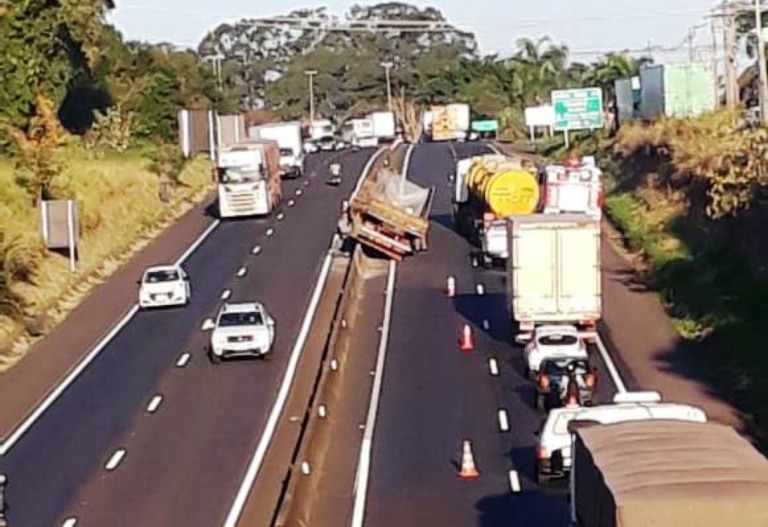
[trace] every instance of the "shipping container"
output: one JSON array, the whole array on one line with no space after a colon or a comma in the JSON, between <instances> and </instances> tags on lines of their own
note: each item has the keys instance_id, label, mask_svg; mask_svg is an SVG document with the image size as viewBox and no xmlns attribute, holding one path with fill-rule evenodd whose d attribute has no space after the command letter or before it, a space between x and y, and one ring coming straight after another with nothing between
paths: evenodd
<instances>
[{"instance_id":1,"label":"shipping container","mask_svg":"<svg viewBox=\"0 0 768 527\"><path fill-rule=\"evenodd\" d=\"M639 112L640 118L646 120L654 120L663 116L672 117L695 116L716 109L716 101L713 87L714 79L712 69L708 64L698 63L684 63L649 66L640 70L641 96Z\"/></svg>"}]
</instances>

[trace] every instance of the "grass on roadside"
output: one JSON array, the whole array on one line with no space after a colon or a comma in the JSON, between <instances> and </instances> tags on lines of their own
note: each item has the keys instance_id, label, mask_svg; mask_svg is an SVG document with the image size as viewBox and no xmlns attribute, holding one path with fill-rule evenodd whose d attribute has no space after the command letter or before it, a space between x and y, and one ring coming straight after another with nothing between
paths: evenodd
<instances>
[{"instance_id":1,"label":"grass on roadside","mask_svg":"<svg viewBox=\"0 0 768 527\"><path fill-rule=\"evenodd\" d=\"M18 272L10 281L9 287L13 294L22 300L23 313L16 316L0 315L0 370L6 369L21 357L36 337L46 333L85 297L97 283L113 272L133 254L172 221L205 196L210 188L209 163L203 159L195 159L185 169L170 201L164 204L159 198L160 179L148 170L149 161L146 150L129 151L121 154L95 155L78 147L67 147L61 153L66 169L53 185L57 195L75 197L78 202L81 233L78 272L70 275L67 257L44 250L39 229L39 212L32 204L30 196L15 183L13 166L7 159L0 160L0 223L2 227L0 254Z\"/></svg>"},{"instance_id":2,"label":"grass on roadside","mask_svg":"<svg viewBox=\"0 0 768 527\"><path fill-rule=\"evenodd\" d=\"M757 278L746 263L732 248L678 238L676 230L684 219L682 210L657 199L643 199L643 188L609 197L606 203L606 214L623 234L630 249L643 252L649 269L647 274L649 283L659 294L682 338L688 342L689 351L701 364L708 381L739 409L761 446L768 447L768 355L764 350L768 337L768 327L764 322L768 316L768 285Z\"/></svg>"}]
</instances>

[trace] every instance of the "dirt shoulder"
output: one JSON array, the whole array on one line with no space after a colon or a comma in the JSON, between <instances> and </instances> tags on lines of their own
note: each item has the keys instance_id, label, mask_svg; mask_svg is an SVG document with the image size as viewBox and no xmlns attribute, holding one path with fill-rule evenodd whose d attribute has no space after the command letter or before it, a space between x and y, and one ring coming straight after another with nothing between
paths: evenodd
<instances>
[{"instance_id":1,"label":"dirt shoulder","mask_svg":"<svg viewBox=\"0 0 768 527\"><path fill-rule=\"evenodd\" d=\"M136 279L147 266L153 263L176 260L209 226L213 220L207 212L211 199L207 199L194 207L111 275L110 279L98 287L53 330L49 335L34 346L23 360L0 377L0 435L4 440L59 383L136 303Z\"/></svg>"}]
</instances>

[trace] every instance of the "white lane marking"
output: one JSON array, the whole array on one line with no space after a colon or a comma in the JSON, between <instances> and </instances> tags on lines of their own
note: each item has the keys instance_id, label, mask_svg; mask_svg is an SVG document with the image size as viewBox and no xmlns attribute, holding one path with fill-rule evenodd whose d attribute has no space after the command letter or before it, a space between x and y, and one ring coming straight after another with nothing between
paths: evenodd
<instances>
[{"instance_id":1,"label":"white lane marking","mask_svg":"<svg viewBox=\"0 0 768 527\"><path fill-rule=\"evenodd\" d=\"M287 367L276 398L263 432L248 467L244 478L237 492L224 524L225 527L235 527L241 514L252 486L260 469L270 443L275 433L280 415L285 405L310 328L329 274L333 255L329 251L326 256L308 308L305 314L299 333L292 350Z\"/></svg>"},{"instance_id":2,"label":"white lane marking","mask_svg":"<svg viewBox=\"0 0 768 527\"><path fill-rule=\"evenodd\" d=\"M62 394L79 376L115 337L133 318L139 311L139 304L134 304L130 309L104 337L97 343L69 373L21 423L0 446L0 456L5 455L35 423L56 401ZM203 242L220 224L220 220L217 219L198 237L176 261L175 265L181 265Z\"/></svg>"},{"instance_id":3,"label":"white lane marking","mask_svg":"<svg viewBox=\"0 0 768 527\"><path fill-rule=\"evenodd\" d=\"M509 421L507 411L504 409L498 409L498 415L499 427L502 432L506 432L509 431Z\"/></svg>"},{"instance_id":4,"label":"white lane marking","mask_svg":"<svg viewBox=\"0 0 768 527\"><path fill-rule=\"evenodd\" d=\"M596 346L598 350L619 393L626 393L627 389L607 349L604 345L599 335L597 335L595 339Z\"/></svg>"},{"instance_id":5,"label":"white lane marking","mask_svg":"<svg viewBox=\"0 0 768 527\"><path fill-rule=\"evenodd\" d=\"M122 448L115 451L108 461L105 466L106 470L111 471L115 469L121 463L124 458L126 454L126 449Z\"/></svg>"},{"instance_id":6,"label":"white lane marking","mask_svg":"<svg viewBox=\"0 0 768 527\"><path fill-rule=\"evenodd\" d=\"M485 289L483 284L482 283L478 283L476 286L476 289L477 295L481 296L485 294Z\"/></svg>"},{"instance_id":7,"label":"white lane marking","mask_svg":"<svg viewBox=\"0 0 768 527\"><path fill-rule=\"evenodd\" d=\"M297 197L298 196L301 196L303 192L302 189L297 189L295 193Z\"/></svg>"},{"instance_id":8,"label":"white lane marking","mask_svg":"<svg viewBox=\"0 0 768 527\"><path fill-rule=\"evenodd\" d=\"M489 369L491 376L498 376L499 374L499 370L497 360L494 358L489 358L488 361Z\"/></svg>"},{"instance_id":9,"label":"white lane marking","mask_svg":"<svg viewBox=\"0 0 768 527\"><path fill-rule=\"evenodd\" d=\"M257 246L254 246L251 252L252 254L256 255L260 253L262 249L260 245L255 245Z\"/></svg>"},{"instance_id":10,"label":"white lane marking","mask_svg":"<svg viewBox=\"0 0 768 527\"><path fill-rule=\"evenodd\" d=\"M162 402L163 398L163 396L159 394L156 394L149 403L147 407L147 412L152 413L153 413L158 409Z\"/></svg>"},{"instance_id":11,"label":"white lane marking","mask_svg":"<svg viewBox=\"0 0 768 527\"><path fill-rule=\"evenodd\" d=\"M238 277L244 277L247 271L247 267L245 266L241 266L236 273Z\"/></svg>"},{"instance_id":12,"label":"white lane marking","mask_svg":"<svg viewBox=\"0 0 768 527\"><path fill-rule=\"evenodd\" d=\"M231 294L232 293L230 289L226 289L222 292L221 297L222 300L228 300L226 299L230 298Z\"/></svg>"},{"instance_id":13,"label":"white lane marking","mask_svg":"<svg viewBox=\"0 0 768 527\"><path fill-rule=\"evenodd\" d=\"M274 233L274 228L271 227L266 230L266 235L267 237L271 237Z\"/></svg>"},{"instance_id":14,"label":"white lane marking","mask_svg":"<svg viewBox=\"0 0 768 527\"><path fill-rule=\"evenodd\" d=\"M293 199L289 199L287 203L289 207L293 207L295 204L295 200Z\"/></svg>"},{"instance_id":15,"label":"white lane marking","mask_svg":"<svg viewBox=\"0 0 768 527\"><path fill-rule=\"evenodd\" d=\"M482 323L482 326L485 331L491 330L490 329L490 322L488 319L484 319Z\"/></svg>"},{"instance_id":16,"label":"white lane marking","mask_svg":"<svg viewBox=\"0 0 768 527\"><path fill-rule=\"evenodd\" d=\"M292 350L281 385L261 437L225 521L224 527L235 527L244 508L249 493L260 469L270 443L275 433L279 417L285 405L294 378L298 363L301 354L319 303L320 298L329 274L332 261L332 249L338 235L334 235L329 249L324 260L318 280L300 329L299 334ZM369 160L361 174L358 180L358 188L373 163Z\"/></svg>"},{"instance_id":17,"label":"white lane marking","mask_svg":"<svg viewBox=\"0 0 768 527\"><path fill-rule=\"evenodd\" d=\"M182 353L176 363L176 367L182 368L186 366L189 361L191 357L190 353L186 352Z\"/></svg>"},{"instance_id":18,"label":"white lane marking","mask_svg":"<svg viewBox=\"0 0 768 527\"><path fill-rule=\"evenodd\" d=\"M62 527L75 527L78 521L79 520L75 517L70 517L66 519L65 519L63 523L62 522Z\"/></svg>"},{"instance_id":19,"label":"white lane marking","mask_svg":"<svg viewBox=\"0 0 768 527\"><path fill-rule=\"evenodd\" d=\"M509 470L509 476L510 490L514 493L519 493L521 489L520 481L519 476L516 470Z\"/></svg>"},{"instance_id":20,"label":"white lane marking","mask_svg":"<svg viewBox=\"0 0 768 527\"><path fill-rule=\"evenodd\" d=\"M325 404L321 404L318 408L318 416L324 419L327 415L327 407Z\"/></svg>"},{"instance_id":21,"label":"white lane marking","mask_svg":"<svg viewBox=\"0 0 768 527\"><path fill-rule=\"evenodd\" d=\"M311 467L309 462L305 461L301 463L301 471L304 476L309 475L311 472Z\"/></svg>"},{"instance_id":22,"label":"white lane marking","mask_svg":"<svg viewBox=\"0 0 768 527\"><path fill-rule=\"evenodd\" d=\"M373 438L381 393L391 319L397 265L394 260L390 260L384 311L383 330L380 338L377 361L367 418L366 420L354 487L354 505L351 527L362 527L365 513L367 490L369 480Z\"/></svg>"}]
</instances>

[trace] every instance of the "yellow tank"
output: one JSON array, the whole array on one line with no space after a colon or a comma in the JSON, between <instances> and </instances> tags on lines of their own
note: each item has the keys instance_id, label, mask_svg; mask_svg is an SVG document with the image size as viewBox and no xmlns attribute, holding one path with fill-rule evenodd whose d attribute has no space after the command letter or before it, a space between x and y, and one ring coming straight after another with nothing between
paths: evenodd
<instances>
[{"instance_id":1,"label":"yellow tank","mask_svg":"<svg viewBox=\"0 0 768 527\"><path fill-rule=\"evenodd\" d=\"M529 214L535 212L539 202L540 192L538 182L533 174L521 167L520 162L503 156L481 156L471 164L467 177L467 186L469 191L487 204L489 210L499 218L514 214Z\"/></svg>"}]
</instances>

